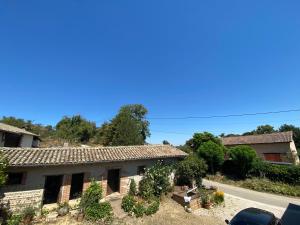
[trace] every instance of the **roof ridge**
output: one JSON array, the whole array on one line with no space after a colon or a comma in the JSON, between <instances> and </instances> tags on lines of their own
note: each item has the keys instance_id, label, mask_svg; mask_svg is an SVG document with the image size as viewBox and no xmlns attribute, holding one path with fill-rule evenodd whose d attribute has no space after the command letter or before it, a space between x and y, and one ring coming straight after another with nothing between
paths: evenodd
<instances>
[{"instance_id":1,"label":"roof ridge","mask_svg":"<svg viewBox=\"0 0 300 225\"><path fill-rule=\"evenodd\" d=\"M241 135L236 136L222 137L220 138L222 139L229 138L244 137L250 137L257 136L261 136L266 135L264 136L269 135L279 134L288 133L293 133L293 131L284 131L282 132L275 132L271 133L257 134Z\"/></svg>"}]
</instances>

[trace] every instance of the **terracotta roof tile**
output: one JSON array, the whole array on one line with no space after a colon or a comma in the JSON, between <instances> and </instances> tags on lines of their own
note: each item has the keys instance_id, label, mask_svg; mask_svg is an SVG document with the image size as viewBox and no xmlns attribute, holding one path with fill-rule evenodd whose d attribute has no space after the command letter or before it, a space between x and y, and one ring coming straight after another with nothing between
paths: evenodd
<instances>
[{"instance_id":1,"label":"terracotta roof tile","mask_svg":"<svg viewBox=\"0 0 300 225\"><path fill-rule=\"evenodd\" d=\"M180 158L184 158L187 154L180 150L170 145L144 145L142 146L129 146L107 147L86 147L82 148L74 147L52 148L12 148L0 147L0 149L8 160L11 167L24 166L36 166L55 165L78 164L82 164L117 161L124 161L146 159Z\"/></svg>"},{"instance_id":2,"label":"terracotta roof tile","mask_svg":"<svg viewBox=\"0 0 300 225\"><path fill-rule=\"evenodd\" d=\"M284 143L293 141L293 132L291 131L287 131L289 132L280 132L269 134L254 135L240 136L226 137L221 139L223 144L226 146L227 145L234 145L251 144L255 144L274 143Z\"/></svg>"}]
</instances>

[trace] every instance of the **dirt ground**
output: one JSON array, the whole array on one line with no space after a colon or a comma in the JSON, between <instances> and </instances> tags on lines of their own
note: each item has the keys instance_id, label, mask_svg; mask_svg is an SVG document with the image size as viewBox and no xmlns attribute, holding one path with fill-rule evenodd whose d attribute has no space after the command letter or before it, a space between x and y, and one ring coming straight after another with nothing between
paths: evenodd
<instances>
[{"instance_id":1,"label":"dirt ground","mask_svg":"<svg viewBox=\"0 0 300 225\"><path fill-rule=\"evenodd\" d=\"M128 216L122 219L115 219L112 224L115 225L152 225L156 224L171 225L200 225L198 224L205 225L223 225L225 224L220 218L214 217L210 215L204 216L195 215L194 213L188 213L184 211L183 207L175 202L171 198L167 198L162 201L159 211L155 214L151 216L145 216L141 218L130 217ZM75 220L69 216L65 216L67 217L60 218L54 223L50 224L59 225L89 225L93 223L84 222L80 223ZM39 223L39 225L45 225L50 223Z\"/></svg>"}]
</instances>

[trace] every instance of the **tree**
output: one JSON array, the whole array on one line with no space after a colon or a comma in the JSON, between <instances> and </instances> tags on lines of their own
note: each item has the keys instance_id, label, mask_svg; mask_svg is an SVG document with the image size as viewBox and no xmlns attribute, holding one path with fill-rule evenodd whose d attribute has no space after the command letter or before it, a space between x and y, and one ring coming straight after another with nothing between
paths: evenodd
<instances>
[{"instance_id":1,"label":"tree","mask_svg":"<svg viewBox=\"0 0 300 225\"><path fill-rule=\"evenodd\" d=\"M195 153L201 145L209 141L213 142L219 145L221 145L221 142L219 138L208 132L205 132L201 133L195 133L191 139L186 142L186 145L190 147Z\"/></svg>"},{"instance_id":2,"label":"tree","mask_svg":"<svg viewBox=\"0 0 300 225\"><path fill-rule=\"evenodd\" d=\"M204 143L199 147L198 152L198 156L204 159L206 162L207 163L209 172L213 174L220 168L224 161L224 150L223 146L214 142L210 140L209 141Z\"/></svg>"},{"instance_id":3,"label":"tree","mask_svg":"<svg viewBox=\"0 0 300 225\"><path fill-rule=\"evenodd\" d=\"M255 130L248 132L246 132L242 135L247 135L262 134L268 134L276 132L276 131L273 126L269 125L262 125L258 126Z\"/></svg>"},{"instance_id":4,"label":"tree","mask_svg":"<svg viewBox=\"0 0 300 225\"><path fill-rule=\"evenodd\" d=\"M72 142L80 142L85 143L87 142L95 135L96 127L95 123L88 121L80 116L81 115L78 115L70 117L65 117L57 123L56 128L57 136L63 139L65 139Z\"/></svg>"},{"instance_id":5,"label":"tree","mask_svg":"<svg viewBox=\"0 0 300 225\"><path fill-rule=\"evenodd\" d=\"M280 126L279 129L280 132L291 131L293 131L294 138L295 144L297 148L299 154L300 148L300 128L293 125L284 124Z\"/></svg>"},{"instance_id":6,"label":"tree","mask_svg":"<svg viewBox=\"0 0 300 225\"><path fill-rule=\"evenodd\" d=\"M115 146L124 145L122 146L131 145L141 145L145 144L146 138L150 136L149 126L149 122L144 118L147 113L147 109L143 106L138 104L132 105L126 105L121 108L116 116L112 119L110 123L106 123L100 128L99 133L100 131L98 140L102 141L103 145L110 145Z\"/></svg>"},{"instance_id":7,"label":"tree","mask_svg":"<svg viewBox=\"0 0 300 225\"><path fill-rule=\"evenodd\" d=\"M194 182L195 180L197 186L200 187L202 183L202 177L205 177L207 170L207 165L203 159L200 159L195 156L191 155L190 155L182 161L178 163L178 165L176 169L176 183L179 185L186 185L191 186L194 179Z\"/></svg>"},{"instance_id":8,"label":"tree","mask_svg":"<svg viewBox=\"0 0 300 225\"><path fill-rule=\"evenodd\" d=\"M241 178L245 178L248 173L252 168L255 161L257 157L256 152L254 149L249 146L243 145L239 146L233 147L229 150L229 157L232 162L233 165L236 172L236 175Z\"/></svg>"},{"instance_id":9,"label":"tree","mask_svg":"<svg viewBox=\"0 0 300 225\"><path fill-rule=\"evenodd\" d=\"M162 144L163 143L165 145L170 145L170 144L167 140L163 140Z\"/></svg>"},{"instance_id":10,"label":"tree","mask_svg":"<svg viewBox=\"0 0 300 225\"><path fill-rule=\"evenodd\" d=\"M100 128L97 128L95 138L95 142L104 146L108 146L112 145L113 131L113 127L111 123L109 122L104 122Z\"/></svg>"}]
</instances>

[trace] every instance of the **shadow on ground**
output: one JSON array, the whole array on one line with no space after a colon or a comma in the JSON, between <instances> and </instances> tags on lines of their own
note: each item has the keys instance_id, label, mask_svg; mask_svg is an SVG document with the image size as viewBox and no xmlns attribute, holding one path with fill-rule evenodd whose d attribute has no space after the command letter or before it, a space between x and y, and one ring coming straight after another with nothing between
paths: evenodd
<instances>
[{"instance_id":1,"label":"shadow on ground","mask_svg":"<svg viewBox=\"0 0 300 225\"><path fill-rule=\"evenodd\" d=\"M290 203L284 213L281 219L283 225L299 225L300 223L300 206L298 205L292 204Z\"/></svg>"}]
</instances>

